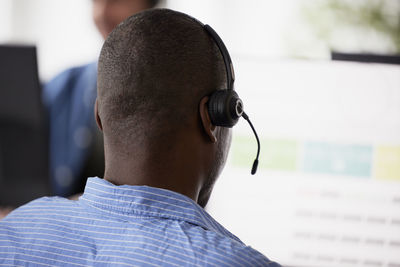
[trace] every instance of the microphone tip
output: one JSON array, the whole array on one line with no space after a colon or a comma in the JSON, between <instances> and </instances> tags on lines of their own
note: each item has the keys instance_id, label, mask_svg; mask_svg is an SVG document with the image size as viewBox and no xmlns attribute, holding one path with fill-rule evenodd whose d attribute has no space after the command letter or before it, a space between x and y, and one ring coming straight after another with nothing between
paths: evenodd
<instances>
[{"instance_id":1,"label":"microphone tip","mask_svg":"<svg viewBox=\"0 0 400 267\"><path fill-rule=\"evenodd\" d=\"M258 159L255 159L253 163L252 170L251 169L251 174L254 175L256 173L258 165Z\"/></svg>"}]
</instances>

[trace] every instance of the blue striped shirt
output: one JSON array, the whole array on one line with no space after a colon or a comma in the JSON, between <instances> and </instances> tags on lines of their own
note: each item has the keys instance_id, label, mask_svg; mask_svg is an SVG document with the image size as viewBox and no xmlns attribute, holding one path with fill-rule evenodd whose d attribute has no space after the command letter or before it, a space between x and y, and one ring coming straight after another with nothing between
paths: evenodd
<instances>
[{"instance_id":1,"label":"blue striped shirt","mask_svg":"<svg viewBox=\"0 0 400 267\"><path fill-rule=\"evenodd\" d=\"M17 209L0 222L0 266L63 266L214 266L279 266L255 250L245 245L218 223L206 212L190 198L168 190L145 186L117 186L99 178L89 178L83 195L76 201L58 197L44 197L31 202Z\"/></svg>"}]
</instances>

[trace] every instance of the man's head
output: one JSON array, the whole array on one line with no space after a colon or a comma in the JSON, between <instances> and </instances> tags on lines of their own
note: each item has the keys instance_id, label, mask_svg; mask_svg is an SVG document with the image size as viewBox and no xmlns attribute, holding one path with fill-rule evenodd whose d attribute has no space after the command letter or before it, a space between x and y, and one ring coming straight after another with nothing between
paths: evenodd
<instances>
[{"instance_id":1,"label":"man's head","mask_svg":"<svg viewBox=\"0 0 400 267\"><path fill-rule=\"evenodd\" d=\"M230 129L212 125L207 108L208 96L216 90L226 88L226 74L221 54L216 45L199 22L185 14L165 9L156 9L139 13L127 19L112 32L103 45L98 66L98 121L104 132L106 165L105 179L109 179L111 171L115 183L159 185L168 189L177 188L178 192L185 192L203 206L207 203L214 183L224 165L230 145ZM129 176L133 176L116 182L118 176ZM129 175L124 172L125 167L130 169ZM195 196L188 191L195 190ZM116 171L114 165L120 165Z\"/></svg>"},{"instance_id":2,"label":"man's head","mask_svg":"<svg viewBox=\"0 0 400 267\"><path fill-rule=\"evenodd\" d=\"M153 8L158 2L158 0L92 0L93 4L92 8L93 19L101 35L105 39L112 30L121 22L130 16L134 14L149 8Z\"/></svg>"}]
</instances>

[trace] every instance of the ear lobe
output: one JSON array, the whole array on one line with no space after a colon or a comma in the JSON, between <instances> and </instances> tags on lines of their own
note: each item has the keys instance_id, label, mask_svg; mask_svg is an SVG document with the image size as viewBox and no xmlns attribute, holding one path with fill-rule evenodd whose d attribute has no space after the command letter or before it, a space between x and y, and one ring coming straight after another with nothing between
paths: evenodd
<instances>
[{"instance_id":1,"label":"ear lobe","mask_svg":"<svg viewBox=\"0 0 400 267\"><path fill-rule=\"evenodd\" d=\"M212 124L209 114L208 107L207 103L208 103L209 98L210 97L206 96L201 99L199 106L199 111L202 123L203 128L206 134L209 138L212 143L216 143L217 142L216 131L216 126Z\"/></svg>"},{"instance_id":2,"label":"ear lobe","mask_svg":"<svg viewBox=\"0 0 400 267\"><path fill-rule=\"evenodd\" d=\"M96 123L98 127L101 131L103 130L102 123L100 117L98 113L98 100L96 97L96 100L94 110L94 114L96 122Z\"/></svg>"}]
</instances>

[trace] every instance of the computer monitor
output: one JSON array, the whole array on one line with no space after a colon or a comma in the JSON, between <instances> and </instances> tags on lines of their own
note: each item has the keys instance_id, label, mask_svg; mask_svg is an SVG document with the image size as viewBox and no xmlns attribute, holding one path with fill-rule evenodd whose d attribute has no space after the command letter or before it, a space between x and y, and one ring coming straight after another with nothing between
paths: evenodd
<instances>
[{"instance_id":1,"label":"computer monitor","mask_svg":"<svg viewBox=\"0 0 400 267\"><path fill-rule=\"evenodd\" d=\"M36 47L30 46L0 45L0 169L0 206L18 206L38 197L49 194L47 125L41 99L41 89L39 81L36 54Z\"/></svg>"},{"instance_id":2,"label":"computer monitor","mask_svg":"<svg viewBox=\"0 0 400 267\"><path fill-rule=\"evenodd\" d=\"M400 66L395 64L364 63L337 61L285 60L281 61L267 60L261 57L239 57L234 61L242 76L236 85L257 130L262 145L257 175L252 176L248 167L253 161L255 141L245 122L240 122L234 127L231 150L224 172L217 181L206 210L247 244L257 249L285 266L330 267L377 266L400 267Z\"/></svg>"}]
</instances>

